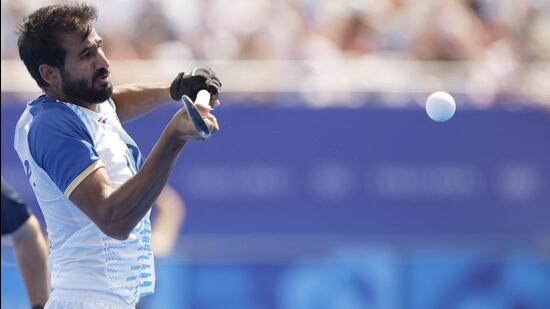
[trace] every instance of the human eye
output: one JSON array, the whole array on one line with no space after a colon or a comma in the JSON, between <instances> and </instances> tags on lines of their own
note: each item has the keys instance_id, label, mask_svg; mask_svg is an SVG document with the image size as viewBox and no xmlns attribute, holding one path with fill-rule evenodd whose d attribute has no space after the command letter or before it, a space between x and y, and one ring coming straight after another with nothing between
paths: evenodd
<instances>
[{"instance_id":1,"label":"human eye","mask_svg":"<svg viewBox=\"0 0 550 309\"><path fill-rule=\"evenodd\" d=\"M80 55L79 59L84 60L90 57L91 54L89 50L85 52Z\"/></svg>"}]
</instances>

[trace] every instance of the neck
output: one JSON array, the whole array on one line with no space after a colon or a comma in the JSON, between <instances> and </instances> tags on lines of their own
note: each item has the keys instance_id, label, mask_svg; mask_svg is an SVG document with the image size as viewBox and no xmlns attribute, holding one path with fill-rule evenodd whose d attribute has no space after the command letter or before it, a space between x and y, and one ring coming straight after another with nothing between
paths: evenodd
<instances>
[{"instance_id":1,"label":"neck","mask_svg":"<svg viewBox=\"0 0 550 309\"><path fill-rule=\"evenodd\" d=\"M91 103L83 102L83 101L66 95L60 92L50 88L51 89L45 89L45 94L51 97L61 101L77 105L91 110L95 112L96 110L96 103Z\"/></svg>"}]
</instances>

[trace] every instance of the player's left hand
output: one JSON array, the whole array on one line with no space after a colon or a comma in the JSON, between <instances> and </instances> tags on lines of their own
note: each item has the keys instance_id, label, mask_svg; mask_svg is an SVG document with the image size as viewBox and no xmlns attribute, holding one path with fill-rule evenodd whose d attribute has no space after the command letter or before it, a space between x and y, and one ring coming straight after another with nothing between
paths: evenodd
<instances>
[{"instance_id":1,"label":"player's left hand","mask_svg":"<svg viewBox=\"0 0 550 309\"><path fill-rule=\"evenodd\" d=\"M173 100L179 101L183 95L188 95L194 102L198 92L204 89L208 91L211 95L210 106L215 107L220 104L218 98L221 91L222 85L215 73L210 67L198 67L187 73L179 73L170 86L170 94Z\"/></svg>"},{"instance_id":2,"label":"player's left hand","mask_svg":"<svg viewBox=\"0 0 550 309\"><path fill-rule=\"evenodd\" d=\"M205 139L197 130L187 111L185 107L183 107L176 113L170 122L168 126L173 134L174 141L181 143L185 142L189 140L199 140L204 141ZM207 108L201 105L197 105L197 109L201 115L207 127L210 132L214 133L220 130L220 127L217 120L215 116L211 114Z\"/></svg>"}]
</instances>

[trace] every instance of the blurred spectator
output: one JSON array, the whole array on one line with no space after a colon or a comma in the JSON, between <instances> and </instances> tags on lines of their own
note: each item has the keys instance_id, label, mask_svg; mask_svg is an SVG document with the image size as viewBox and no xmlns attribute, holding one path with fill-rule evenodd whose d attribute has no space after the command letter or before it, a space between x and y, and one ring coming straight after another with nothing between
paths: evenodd
<instances>
[{"instance_id":1,"label":"blurred spectator","mask_svg":"<svg viewBox=\"0 0 550 309\"><path fill-rule=\"evenodd\" d=\"M426 16L424 26L418 36L414 46L412 46L413 53L421 59L436 60L478 60L481 56L484 33L485 29L480 21L467 5L465 1L457 0L447 0L439 2L432 7Z\"/></svg>"},{"instance_id":2,"label":"blurred spectator","mask_svg":"<svg viewBox=\"0 0 550 309\"><path fill-rule=\"evenodd\" d=\"M550 2L543 0L516 1L512 0L391 0L369 1L337 0L305 0L259 1L189 0L184 2L168 0L88 0L92 4L97 5L102 13L97 23L98 30L103 36L106 53L114 60L150 59L165 60L320 60L333 63L320 69L307 67L296 84L301 91L305 83L306 101L321 106L345 101L348 82L344 78L333 86L341 94L314 95L316 89L326 89L327 79L324 75L337 69L340 61L370 57L381 59L444 61L465 61L474 63L464 75L459 71L453 80L442 81L449 88L458 88L473 94L468 101L481 106L492 104L496 97L525 95L547 102L548 94L537 89L546 88L536 73L526 75L530 63L550 61ZM2 59L18 59L14 24L23 16L39 6L63 2L59 0L2 0ZM388 72L377 77L388 76L402 72ZM541 76L549 73L541 68Z\"/></svg>"},{"instance_id":3,"label":"blurred spectator","mask_svg":"<svg viewBox=\"0 0 550 309\"><path fill-rule=\"evenodd\" d=\"M502 41L512 45L529 59L548 59L550 55L550 39L546 27L550 22L550 5L541 0L520 1L504 0L455 0L433 1L388 0L363 2L330 0L324 1L308 0L262 1L231 1L217 0L180 2L167 0L92 0L92 4L104 8L98 22L98 30L117 44L106 44L120 49L110 53L113 58L153 58L155 49L166 42L179 41L189 46L197 58L259 58L286 59L295 57L297 49L307 48L302 39L323 37L343 51L343 55L395 51L424 59L455 60L472 60L481 57L484 49L490 48L496 42ZM16 21L36 7L47 4L61 3L61 0L2 0L2 58L17 58L13 32ZM130 33L133 28L134 37L124 37L119 33Z\"/></svg>"}]
</instances>

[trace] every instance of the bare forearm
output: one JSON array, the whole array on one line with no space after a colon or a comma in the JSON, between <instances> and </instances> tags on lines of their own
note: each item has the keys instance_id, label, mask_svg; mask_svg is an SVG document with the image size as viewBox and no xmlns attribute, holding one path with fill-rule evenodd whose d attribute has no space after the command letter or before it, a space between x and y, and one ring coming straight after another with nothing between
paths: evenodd
<instances>
[{"instance_id":1,"label":"bare forearm","mask_svg":"<svg viewBox=\"0 0 550 309\"><path fill-rule=\"evenodd\" d=\"M109 221L110 227L114 230L114 234L120 234L122 239L134 228L150 209L164 187L173 169L176 160L183 147L183 144L171 142L168 136L167 128L153 149L151 153L138 173L116 190L110 194L106 202L111 209Z\"/></svg>"},{"instance_id":2,"label":"bare forearm","mask_svg":"<svg viewBox=\"0 0 550 309\"><path fill-rule=\"evenodd\" d=\"M117 115L122 122L130 120L146 113L165 103L172 101L169 91L170 83L163 83L161 84L145 84L125 85L114 87L112 98L117 108Z\"/></svg>"},{"instance_id":3,"label":"bare forearm","mask_svg":"<svg viewBox=\"0 0 550 309\"><path fill-rule=\"evenodd\" d=\"M47 257L48 253L45 239L41 232L36 218L31 216L24 226L13 235L13 239L17 262L24 281L31 305L40 305L44 306L49 296L49 277L47 267Z\"/></svg>"}]
</instances>

